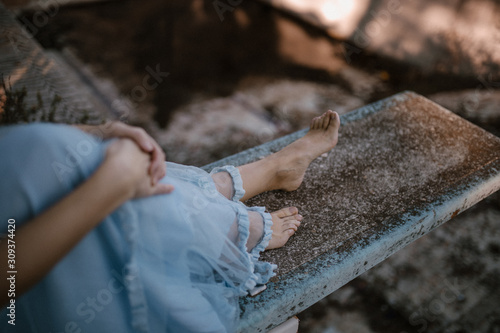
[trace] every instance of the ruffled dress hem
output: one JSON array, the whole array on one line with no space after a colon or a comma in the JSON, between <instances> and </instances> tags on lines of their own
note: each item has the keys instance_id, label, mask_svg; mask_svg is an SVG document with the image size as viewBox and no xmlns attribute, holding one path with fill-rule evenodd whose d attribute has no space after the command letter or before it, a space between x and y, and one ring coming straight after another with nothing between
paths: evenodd
<instances>
[{"instance_id":1,"label":"ruffled dress hem","mask_svg":"<svg viewBox=\"0 0 500 333\"><path fill-rule=\"evenodd\" d=\"M241 252L246 254L250 270L252 273L247 280L239 289L239 294L242 296L246 295L252 290L258 286L267 283L271 277L275 276L274 271L278 266L267 262L259 261L260 253L264 251L269 244L272 236L272 230L271 228L273 224L271 215L265 211L265 207L248 207L239 201L244 195L243 182L238 169L233 166L222 166L212 170L210 174L212 175L219 172L226 172L232 177L234 194L231 200L239 203L238 210L238 230L239 236L237 246ZM250 221L248 215L249 211L259 212L263 220L263 234L260 241L254 248L249 251L246 246L250 235Z\"/></svg>"}]
</instances>

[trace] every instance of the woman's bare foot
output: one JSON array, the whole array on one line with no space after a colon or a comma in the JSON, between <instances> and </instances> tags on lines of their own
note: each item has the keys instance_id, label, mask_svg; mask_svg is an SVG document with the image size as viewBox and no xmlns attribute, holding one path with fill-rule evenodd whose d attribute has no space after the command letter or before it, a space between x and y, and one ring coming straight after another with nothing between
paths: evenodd
<instances>
[{"instance_id":1,"label":"woman's bare foot","mask_svg":"<svg viewBox=\"0 0 500 333\"><path fill-rule=\"evenodd\" d=\"M328 152L336 146L338 138L338 132L340 125L340 119L337 113L330 110L319 117L314 118L311 122L310 130L305 136L297 140L278 152L268 156L263 159L247 164L238 167L243 183L245 193L240 201L245 201L259 194L267 191L279 189L289 191L296 190L301 184L306 171L310 163L316 158L322 154Z\"/></svg>"},{"instance_id":2,"label":"woman's bare foot","mask_svg":"<svg viewBox=\"0 0 500 333\"><path fill-rule=\"evenodd\" d=\"M296 190L301 184L306 171L310 163L316 158L322 154L328 152L336 146L338 139L338 132L340 125L340 120L339 116L336 112L329 110L321 116L313 118L311 122L310 129L305 136L292 143L274 155L275 161L278 165L277 171L274 180L273 188L291 191Z\"/></svg>"},{"instance_id":3,"label":"woman's bare foot","mask_svg":"<svg viewBox=\"0 0 500 333\"><path fill-rule=\"evenodd\" d=\"M303 218L302 216L298 214L298 209L295 207L287 207L289 208L284 208L272 213L271 213L273 224L271 228L273 232L272 237L266 249L267 250L278 248L284 246L288 240L297 230Z\"/></svg>"}]
</instances>

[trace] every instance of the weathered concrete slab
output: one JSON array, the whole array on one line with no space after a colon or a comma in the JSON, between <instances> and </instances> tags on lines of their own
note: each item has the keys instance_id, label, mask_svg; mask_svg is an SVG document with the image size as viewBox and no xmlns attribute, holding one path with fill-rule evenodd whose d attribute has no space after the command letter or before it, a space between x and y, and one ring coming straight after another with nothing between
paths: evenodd
<instances>
[{"instance_id":1,"label":"weathered concrete slab","mask_svg":"<svg viewBox=\"0 0 500 333\"><path fill-rule=\"evenodd\" d=\"M45 52L28 31L27 28L18 23L11 12L0 3L0 73L14 91L26 87L28 93L26 101L28 108L37 104L37 92L41 96L44 106L48 107L56 95L62 97L60 110L67 109L68 113L76 116L86 110L91 119L110 114L112 112L96 98L71 70L59 57Z\"/></svg>"},{"instance_id":2,"label":"weathered concrete slab","mask_svg":"<svg viewBox=\"0 0 500 333\"><path fill-rule=\"evenodd\" d=\"M314 303L407 245L500 188L500 139L459 117L421 96L407 92L359 109L344 116L338 146L325 157L321 157L313 162L300 189L293 193L271 192L253 199L249 204L267 206L271 211L287 205L297 205L305 219L300 229L284 248L264 253L264 259L279 265L277 276L263 293L254 298L242 299L242 311L241 332L264 332ZM277 150L304 134L302 131L223 160L216 164L243 164Z\"/></svg>"}]
</instances>

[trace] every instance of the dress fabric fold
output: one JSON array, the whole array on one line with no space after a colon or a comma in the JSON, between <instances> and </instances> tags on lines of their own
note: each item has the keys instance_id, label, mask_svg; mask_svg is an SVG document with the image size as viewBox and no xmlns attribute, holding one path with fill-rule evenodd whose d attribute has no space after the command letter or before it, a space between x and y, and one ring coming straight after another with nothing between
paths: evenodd
<instances>
[{"instance_id":1,"label":"dress fabric fold","mask_svg":"<svg viewBox=\"0 0 500 333\"><path fill-rule=\"evenodd\" d=\"M238 169L232 166L218 168L211 173L226 172L231 176L234 187L232 201L219 193L210 174L196 167L167 163L167 174L161 181L175 186L173 193L128 201L107 217L78 243L44 278L26 293L16 297L16 325L12 326L5 320L0 321L0 331L7 332L145 332L234 332L239 316L238 298L259 284L266 283L273 275L274 265L259 260L259 253L265 249L271 237L271 216L261 207L247 207L239 201L244 192ZM102 141L71 126L57 124L38 123L0 127L0 174L2 179L0 191L0 213L2 233L7 234L7 221L15 218L17 231L31 219L60 200L88 178L101 164L109 141ZM260 242L253 249L247 250L246 245L249 235L249 211L260 212L264 222L264 231ZM0 313L1 318L8 318L5 307Z\"/></svg>"}]
</instances>

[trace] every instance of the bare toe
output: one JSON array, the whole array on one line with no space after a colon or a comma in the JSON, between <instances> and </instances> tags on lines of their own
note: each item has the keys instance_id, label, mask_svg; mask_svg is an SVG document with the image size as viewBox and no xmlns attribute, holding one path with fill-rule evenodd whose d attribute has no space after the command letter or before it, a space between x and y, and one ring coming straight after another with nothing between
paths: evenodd
<instances>
[{"instance_id":1,"label":"bare toe","mask_svg":"<svg viewBox=\"0 0 500 333\"><path fill-rule=\"evenodd\" d=\"M266 250L277 248L284 246L288 240L297 230L300 225L302 219L302 216L298 214L298 209L295 207L287 207L289 208L284 208L275 212L271 213L273 223L272 230L273 232L272 237Z\"/></svg>"},{"instance_id":2,"label":"bare toe","mask_svg":"<svg viewBox=\"0 0 500 333\"><path fill-rule=\"evenodd\" d=\"M280 218L292 217L297 214L298 214L298 208L297 208L293 206L291 207L283 208L271 214L275 214Z\"/></svg>"},{"instance_id":3,"label":"bare toe","mask_svg":"<svg viewBox=\"0 0 500 333\"><path fill-rule=\"evenodd\" d=\"M340 127L340 117L337 112L334 112L330 110L330 119L329 127L334 131L338 131L338 130Z\"/></svg>"},{"instance_id":4,"label":"bare toe","mask_svg":"<svg viewBox=\"0 0 500 333\"><path fill-rule=\"evenodd\" d=\"M311 120L310 129L306 135L292 143L277 153L272 155L277 166L275 175L269 188L290 191L296 190L302 182L306 171L310 163L319 156L332 150L337 144L340 125L340 119L338 114L331 110L329 110L322 115Z\"/></svg>"},{"instance_id":5,"label":"bare toe","mask_svg":"<svg viewBox=\"0 0 500 333\"><path fill-rule=\"evenodd\" d=\"M330 115L331 111L330 110L326 112L322 115L322 121L321 128L323 129L327 129L330 122Z\"/></svg>"}]
</instances>

